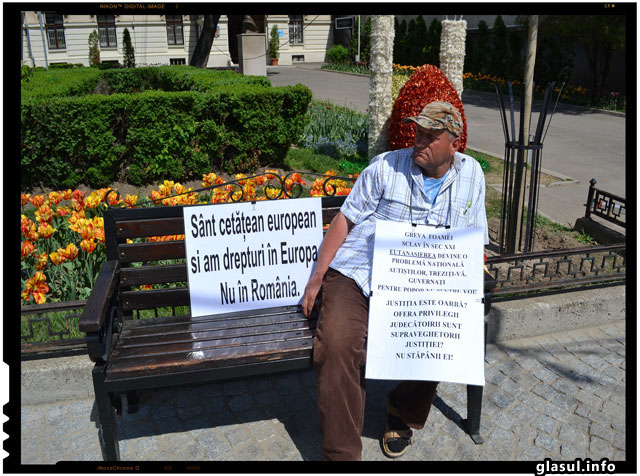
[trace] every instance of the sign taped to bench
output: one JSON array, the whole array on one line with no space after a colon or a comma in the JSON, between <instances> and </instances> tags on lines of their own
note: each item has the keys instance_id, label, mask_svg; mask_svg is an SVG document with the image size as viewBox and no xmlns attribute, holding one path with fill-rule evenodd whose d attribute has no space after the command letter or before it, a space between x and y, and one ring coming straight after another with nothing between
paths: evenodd
<instances>
[{"instance_id":1,"label":"sign taped to bench","mask_svg":"<svg viewBox=\"0 0 640 476\"><path fill-rule=\"evenodd\" d=\"M299 304L316 262L322 238L322 203L320 198L306 198L302 199L232 203L220 205L191 206L184 209L186 255L192 317L255 309Z\"/></svg>"}]
</instances>

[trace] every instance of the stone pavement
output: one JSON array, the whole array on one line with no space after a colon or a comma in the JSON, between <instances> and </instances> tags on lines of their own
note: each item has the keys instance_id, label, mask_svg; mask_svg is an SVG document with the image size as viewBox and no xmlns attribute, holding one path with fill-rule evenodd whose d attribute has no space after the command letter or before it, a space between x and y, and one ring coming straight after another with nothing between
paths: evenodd
<instances>
[{"instance_id":1,"label":"stone pavement","mask_svg":"<svg viewBox=\"0 0 640 476\"><path fill-rule=\"evenodd\" d=\"M625 320L598 326L491 344L487 348L481 431L486 443L476 446L462 428L462 420L466 415L466 386L458 384L441 383L426 428L414 432L414 443L401 461L421 460L430 461L542 461L546 458L569 461L579 458L616 461L626 460L625 393L626 383ZM316 391L313 370L189 387L141 392L138 413L129 415L125 412L117 419L122 461L170 461L321 460L321 434L315 407ZM103 461L94 400L77 400L59 404L22 406L22 464L52 464L58 461ZM385 395L393 386L392 381L371 381L367 382L367 400L363 438L363 461L385 461L379 442L385 419L384 406Z\"/></svg>"}]
</instances>

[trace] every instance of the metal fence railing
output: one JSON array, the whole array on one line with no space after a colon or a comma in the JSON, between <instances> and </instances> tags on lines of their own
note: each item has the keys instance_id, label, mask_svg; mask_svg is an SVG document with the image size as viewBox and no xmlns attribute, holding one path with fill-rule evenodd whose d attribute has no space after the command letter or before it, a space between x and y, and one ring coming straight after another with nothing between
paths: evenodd
<instances>
[{"instance_id":1,"label":"metal fence railing","mask_svg":"<svg viewBox=\"0 0 640 476\"><path fill-rule=\"evenodd\" d=\"M563 291L573 291L611 285L622 285L626 283L626 244L606 246L590 247L491 257L487 259L486 268L497 283L492 291L492 300L497 302L544 293ZM78 331L78 321L86 301L72 301L59 303L48 303L21 307L22 339L21 354L23 359L86 353L86 346L84 335Z\"/></svg>"},{"instance_id":2,"label":"metal fence railing","mask_svg":"<svg viewBox=\"0 0 640 476\"><path fill-rule=\"evenodd\" d=\"M590 184L586 206L585 217L588 220L592 214L619 226L626 228L626 199L617 195L595 188L596 180L592 177Z\"/></svg>"}]
</instances>

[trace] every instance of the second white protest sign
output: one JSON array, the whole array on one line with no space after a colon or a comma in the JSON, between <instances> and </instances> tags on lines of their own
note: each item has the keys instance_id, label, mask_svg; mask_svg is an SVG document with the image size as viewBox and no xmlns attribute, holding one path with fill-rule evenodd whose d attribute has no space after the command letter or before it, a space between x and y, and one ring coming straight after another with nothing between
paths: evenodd
<instances>
[{"instance_id":1,"label":"second white protest sign","mask_svg":"<svg viewBox=\"0 0 640 476\"><path fill-rule=\"evenodd\" d=\"M444 381L477 385L484 385L483 253L483 235L481 230L473 228L451 229L384 221L378 221L376 227L372 275L367 354L366 377L375 379Z\"/></svg>"}]
</instances>

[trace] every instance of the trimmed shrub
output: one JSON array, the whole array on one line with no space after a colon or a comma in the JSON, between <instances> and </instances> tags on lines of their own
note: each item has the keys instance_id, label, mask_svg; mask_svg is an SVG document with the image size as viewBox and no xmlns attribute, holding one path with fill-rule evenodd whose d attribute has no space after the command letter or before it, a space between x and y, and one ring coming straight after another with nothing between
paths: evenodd
<instances>
[{"instance_id":1,"label":"trimmed shrub","mask_svg":"<svg viewBox=\"0 0 640 476\"><path fill-rule=\"evenodd\" d=\"M55 76L53 94L42 93L35 85L49 84L50 76L42 75L29 81L30 91L23 95L21 139L22 143L21 182L24 187L39 184L56 188L77 186L80 182L95 187L103 187L117 180L126 180L134 185L141 185L164 179L175 180L198 178L214 169L244 172L260 166L282 164L291 143L296 142L305 124L305 113L311 98L311 91L303 85L273 88L266 78L248 78L229 71L204 71L186 67L162 67L102 71L90 70L98 74L83 76L83 81L71 77ZM103 94L88 94L95 91Z\"/></svg>"},{"instance_id":2,"label":"trimmed shrub","mask_svg":"<svg viewBox=\"0 0 640 476\"><path fill-rule=\"evenodd\" d=\"M328 50L327 55L328 61L331 63L342 63L350 60L350 55L348 50L344 46L340 45L335 45Z\"/></svg>"}]
</instances>

